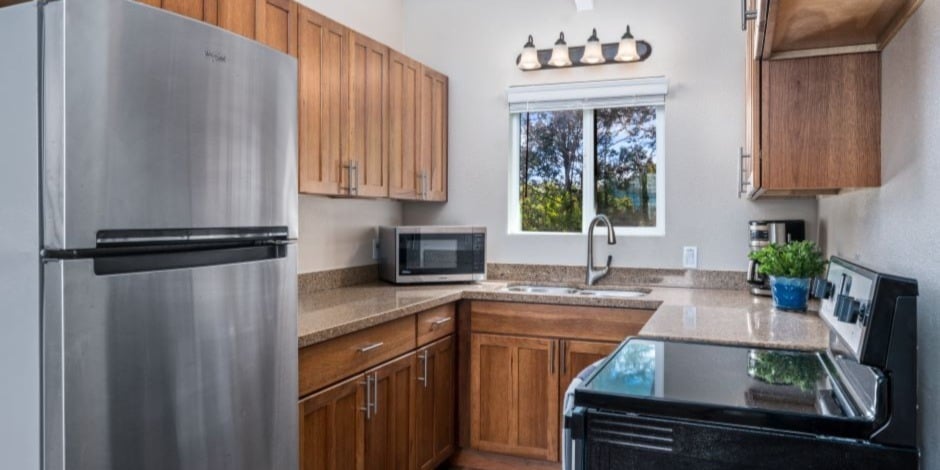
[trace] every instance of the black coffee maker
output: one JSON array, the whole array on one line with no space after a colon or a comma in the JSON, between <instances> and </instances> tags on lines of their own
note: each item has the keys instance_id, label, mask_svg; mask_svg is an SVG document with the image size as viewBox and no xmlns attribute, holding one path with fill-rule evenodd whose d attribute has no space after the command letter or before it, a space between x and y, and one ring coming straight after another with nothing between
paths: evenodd
<instances>
[{"instance_id":1,"label":"black coffee maker","mask_svg":"<svg viewBox=\"0 0 940 470\"><path fill-rule=\"evenodd\" d=\"M794 241L805 241L805 222L801 220L782 220L760 221L749 221L750 240L749 245L751 253L771 244L784 244ZM752 295L770 296L771 294L768 278L758 272L759 263L750 259L747 274L747 281L751 286Z\"/></svg>"}]
</instances>

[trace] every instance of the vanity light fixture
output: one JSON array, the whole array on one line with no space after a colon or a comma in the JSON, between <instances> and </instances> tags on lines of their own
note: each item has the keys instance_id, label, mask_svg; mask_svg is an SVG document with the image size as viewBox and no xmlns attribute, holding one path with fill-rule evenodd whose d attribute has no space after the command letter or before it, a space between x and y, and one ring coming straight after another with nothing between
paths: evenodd
<instances>
[{"instance_id":1,"label":"vanity light fixture","mask_svg":"<svg viewBox=\"0 0 940 470\"><path fill-rule=\"evenodd\" d=\"M528 40L524 46L518 64L519 68L526 71L539 69L542 65L538 57L538 52L534 44L533 36L529 34Z\"/></svg>"},{"instance_id":2,"label":"vanity light fixture","mask_svg":"<svg viewBox=\"0 0 940 470\"><path fill-rule=\"evenodd\" d=\"M548 64L554 67L566 67L572 65L569 54L569 50L563 32L561 32L558 39L555 43L550 60L549 60Z\"/></svg>"},{"instance_id":3,"label":"vanity light fixture","mask_svg":"<svg viewBox=\"0 0 940 470\"><path fill-rule=\"evenodd\" d=\"M634 62L640 60L640 54L638 53L637 42L631 33L629 24L625 33L622 37L618 47L617 54L614 59L616 62Z\"/></svg>"},{"instance_id":4,"label":"vanity light fixture","mask_svg":"<svg viewBox=\"0 0 940 470\"><path fill-rule=\"evenodd\" d=\"M594 29L585 46L574 46L569 48L565 40L565 35L562 31L552 49L537 50L535 46L533 36L529 35L528 39L516 60L517 66L523 71L531 71L541 69L551 69L619 63L628 63L644 61L652 55L652 47L648 42L634 38L628 25L626 31L619 42L609 43L601 43L598 37L596 29Z\"/></svg>"},{"instance_id":5,"label":"vanity light fixture","mask_svg":"<svg viewBox=\"0 0 940 470\"><path fill-rule=\"evenodd\" d=\"M596 28L592 30L592 35L589 37L582 56L579 63L593 65L604 63L606 60L603 54L602 46L597 36Z\"/></svg>"}]
</instances>

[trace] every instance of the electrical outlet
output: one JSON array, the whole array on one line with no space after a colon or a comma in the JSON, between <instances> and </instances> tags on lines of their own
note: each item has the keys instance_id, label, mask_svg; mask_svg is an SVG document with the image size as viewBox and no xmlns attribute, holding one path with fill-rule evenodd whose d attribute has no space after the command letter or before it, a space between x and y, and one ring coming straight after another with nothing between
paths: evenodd
<instances>
[{"instance_id":1,"label":"electrical outlet","mask_svg":"<svg viewBox=\"0 0 940 470\"><path fill-rule=\"evenodd\" d=\"M380 258L380 245L379 240L378 238L374 238L373 240L372 238L372 259L375 260L379 260Z\"/></svg>"},{"instance_id":2,"label":"electrical outlet","mask_svg":"<svg viewBox=\"0 0 940 470\"><path fill-rule=\"evenodd\" d=\"M682 260L683 258L683 267L689 269L696 269L698 265L697 247L691 246L683 247Z\"/></svg>"}]
</instances>

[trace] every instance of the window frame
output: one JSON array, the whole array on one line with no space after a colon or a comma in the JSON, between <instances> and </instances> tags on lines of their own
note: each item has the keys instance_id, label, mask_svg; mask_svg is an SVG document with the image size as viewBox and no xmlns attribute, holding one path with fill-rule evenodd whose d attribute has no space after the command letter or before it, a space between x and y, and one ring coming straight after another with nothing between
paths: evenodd
<instances>
[{"instance_id":1,"label":"window frame","mask_svg":"<svg viewBox=\"0 0 940 470\"><path fill-rule=\"evenodd\" d=\"M556 232L522 231L519 174L520 170L521 120L521 113L515 112L510 115L511 119L512 145L510 163L508 234L512 236L574 236L581 237L587 234L587 230L591 221L596 215L595 191L596 187L595 174L595 110L602 107L580 107L583 114L582 159L582 220L580 232ZM656 150L653 158L656 163L656 227L638 227L614 226L616 236L635 237L664 237L666 233L666 205L665 110L665 104L654 105L618 106L611 107L631 107L648 106L656 109Z\"/></svg>"}]
</instances>

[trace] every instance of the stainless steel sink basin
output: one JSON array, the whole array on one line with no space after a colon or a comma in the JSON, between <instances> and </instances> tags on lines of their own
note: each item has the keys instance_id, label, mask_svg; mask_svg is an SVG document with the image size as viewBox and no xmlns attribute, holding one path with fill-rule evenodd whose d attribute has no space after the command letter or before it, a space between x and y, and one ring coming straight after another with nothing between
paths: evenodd
<instances>
[{"instance_id":1,"label":"stainless steel sink basin","mask_svg":"<svg viewBox=\"0 0 940 470\"><path fill-rule=\"evenodd\" d=\"M580 290L577 295L613 298L635 298L644 296L648 294L648 292L639 290L595 290Z\"/></svg>"},{"instance_id":2,"label":"stainless steel sink basin","mask_svg":"<svg viewBox=\"0 0 940 470\"><path fill-rule=\"evenodd\" d=\"M575 288L568 287L529 285L512 285L505 288L505 291L532 294L555 295L572 295L580 291Z\"/></svg>"},{"instance_id":3,"label":"stainless steel sink basin","mask_svg":"<svg viewBox=\"0 0 940 470\"><path fill-rule=\"evenodd\" d=\"M565 295L616 298L635 298L644 296L648 294L650 290L638 289L582 289L564 286L556 286L536 285L521 284L507 286L502 290L510 292L530 294L553 295Z\"/></svg>"}]
</instances>

